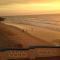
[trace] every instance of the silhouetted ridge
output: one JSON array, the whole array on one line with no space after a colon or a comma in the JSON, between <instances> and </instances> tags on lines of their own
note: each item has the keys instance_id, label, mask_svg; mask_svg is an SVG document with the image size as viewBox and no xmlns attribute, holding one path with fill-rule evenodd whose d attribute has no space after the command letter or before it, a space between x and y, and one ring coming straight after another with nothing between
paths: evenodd
<instances>
[{"instance_id":1,"label":"silhouetted ridge","mask_svg":"<svg viewBox=\"0 0 60 60\"><path fill-rule=\"evenodd\" d=\"M5 18L1 17L0 16L0 21L4 21Z\"/></svg>"}]
</instances>

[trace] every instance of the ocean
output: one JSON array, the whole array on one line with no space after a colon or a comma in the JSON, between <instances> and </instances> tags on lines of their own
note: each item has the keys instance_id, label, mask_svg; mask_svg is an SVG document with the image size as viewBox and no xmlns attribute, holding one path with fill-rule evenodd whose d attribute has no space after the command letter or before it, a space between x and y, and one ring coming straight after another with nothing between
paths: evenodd
<instances>
[{"instance_id":1,"label":"ocean","mask_svg":"<svg viewBox=\"0 0 60 60\"><path fill-rule=\"evenodd\" d=\"M20 15L20 16L5 16L6 19L5 20L4 22L6 22L6 23L14 23L14 24L26 24L26 25L29 25L40 28L40 31L39 32L36 32L37 28L36 28L35 33L33 33L34 31L31 31L30 33L33 33L32 35L37 36L38 38L42 38L43 39L52 41L52 40L56 40L56 39L60 41L60 14L41 14L41 15ZM41 32L42 30L41 28L43 28L43 32ZM29 28L29 29L31 29ZM46 29L44 30L44 29ZM40 33L42 33L40 34ZM28 27L27 27L28 28ZM48 31L49 30L49 31ZM40 32L40 33L39 33Z\"/></svg>"},{"instance_id":2,"label":"ocean","mask_svg":"<svg viewBox=\"0 0 60 60\"><path fill-rule=\"evenodd\" d=\"M29 15L17 16L7 16L5 20L5 22L17 23L18 25L20 23L32 25L36 26L41 27L47 28L52 30L59 31L60 33L60 14L49 14L51 15L47 14L43 14L45 15Z\"/></svg>"}]
</instances>

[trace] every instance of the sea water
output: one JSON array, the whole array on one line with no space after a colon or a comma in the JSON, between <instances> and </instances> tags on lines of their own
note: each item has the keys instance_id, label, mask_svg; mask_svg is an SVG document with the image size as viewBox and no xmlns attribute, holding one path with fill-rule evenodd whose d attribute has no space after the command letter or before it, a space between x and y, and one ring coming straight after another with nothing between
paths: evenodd
<instances>
[{"instance_id":1,"label":"sea water","mask_svg":"<svg viewBox=\"0 0 60 60\"><path fill-rule=\"evenodd\" d=\"M37 36L38 38L41 38L46 40L56 40L56 41L59 40L59 42L60 42L60 14L41 14L41 15L20 15L20 16L7 16L5 17L6 19L5 19L5 22L9 22L9 23L16 23L16 24L27 24L27 25L35 26L36 27L45 29L45 30L43 30L43 33L42 30L40 29L41 30L40 33L39 32L36 32L36 31L34 32L34 31L32 31L30 33L32 32L32 35ZM50 31L48 31L46 29L50 30ZM46 31L45 33L44 31ZM52 32L50 33L50 32ZM58 39L56 40L56 39ZM60 44L60 43L59 44Z\"/></svg>"},{"instance_id":2,"label":"sea water","mask_svg":"<svg viewBox=\"0 0 60 60\"><path fill-rule=\"evenodd\" d=\"M21 23L28 24L41 27L47 28L52 30L59 31L60 33L60 14L46 14L42 15L28 15L16 16L7 16L5 20L6 22L17 23L17 24Z\"/></svg>"}]
</instances>

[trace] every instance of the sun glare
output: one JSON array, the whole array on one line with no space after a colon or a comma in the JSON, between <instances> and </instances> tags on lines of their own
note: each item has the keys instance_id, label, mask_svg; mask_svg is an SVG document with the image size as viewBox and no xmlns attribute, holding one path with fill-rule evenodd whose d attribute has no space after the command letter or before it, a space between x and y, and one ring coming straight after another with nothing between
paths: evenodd
<instances>
[{"instance_id":1,"label":"sun glare","mask_svg":"<svg viewBox=\"0 0 60 60\"><path fill-rule=\"evenodd\" d=\"M16 3L8 5L4 5L0 6L0 11L3 12L4 11L5 12L9 11L7 12L13 12L17 14L19 13L24 14L28 14L26 13L31 14L34 13L32 14L38 13L36 14L41 13L48 13L55 12L53 13L57 12L55 13L60 13L60 3L56 2L52 3L54 2L50 3L34 3L22 4L16 4Z\"/></svg>"}]
</instances>

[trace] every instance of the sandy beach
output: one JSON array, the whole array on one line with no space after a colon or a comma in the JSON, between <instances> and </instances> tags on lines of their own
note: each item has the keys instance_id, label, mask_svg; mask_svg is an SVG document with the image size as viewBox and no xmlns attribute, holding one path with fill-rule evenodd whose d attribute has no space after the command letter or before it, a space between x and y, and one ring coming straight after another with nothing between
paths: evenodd
<instances>
[{"instance_id":1,"label":"sandy beach","mask_svg":"<svg viewBox=\"0 0 60 60\"><path fill-rule=\"evenodd\" d=\"M26 47L32 45L44 45L42 44L46 45L50 45L52 44L44 40L36 38L32 36L26 32L25 32L19 28L18 28L14 26L8 25L1 23L0 24L0 47Z\"/></svg>"},{"instance_id":2,"label":"sandy beach","mask_svg":"<svg viewBox=\"0 0 60 60\"><path fill-rule=\"evenodd\" d=\"M54 45L60 45L60 32L51 30L46 28L39 27L31 25L25 24L21 24L11 23L7 22L9 23L4 22L4 24L11 26L13 26L18 27L18 28L23 30L28 33L32 36L34 36L36 38L41 39L48 42L53 44Z\"/></svg>"},{"instance_id":3,"label":"sandy beach","mask_svg":"<svg viewBox=\"0 0 60 60\"><path fill-rule=\"evenodd\" d=\"M25 48L36 45L44 45L45 46L46 45L51 46L52 45L53 47L54 43L55 42L51 42L51 41L47 39L48 40L44 39L43 39L39 37L38 39L37 35L39 33L40 34L42 34L38 36L40 36L44 34L44 30L46 35L47 33L48 35L49 30L41 28L38 28L33 26L21 24L5 23L0 23L0 48ZM38 54L36 55L37 57L33 60L37 59L35 60L40 59L38 60L43 59L44 60L44 59L48 60L46 59L53 59L53 60L57 59L55 60L60 59L59 57L60 55L58 52L59 52L59 48L39 48L41 49L38 48L34 49L30 50L32 51L28 50L21 50L20 51L22 54L22 51L24 51L24 53L27 53L28 51L31 53L32 52L31 56L36 56L32 54ZM0 59L3 60L3 59L7 59L7 57L10 57L11 58L10 55L7 54L10 54L8 50L7 52L0 52L1 56L0 54ZM22 56L19 56L18 57L21 59L19 60L23 60L24 59L25 60L26 58L20 58ZM12 53L15 57L12 58L12 59L17 57L15 56L13 52ZM27 56L31 57L29 55L29 54L28 52ZM24 54L23 53L22 57L23 57ZM49 55L50 53L51 55L52 56ZM47 58L46 56L47 53ZM48 52L49 50L49 54ZM40 55L41 53L41 57ZM28 59L30 58L26 57L28 58Z\"/></svg>"}]
</instances>

